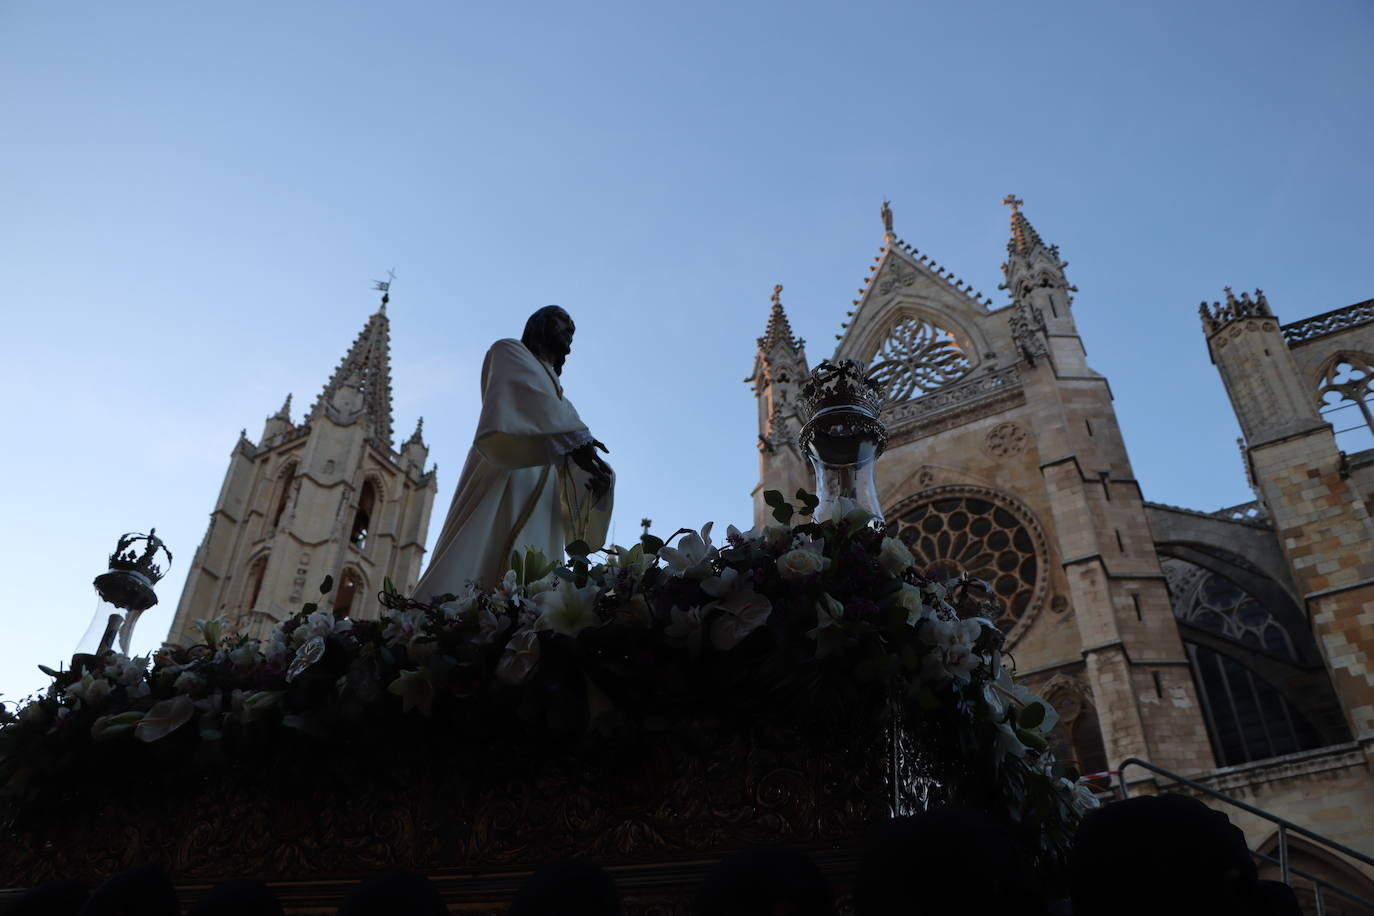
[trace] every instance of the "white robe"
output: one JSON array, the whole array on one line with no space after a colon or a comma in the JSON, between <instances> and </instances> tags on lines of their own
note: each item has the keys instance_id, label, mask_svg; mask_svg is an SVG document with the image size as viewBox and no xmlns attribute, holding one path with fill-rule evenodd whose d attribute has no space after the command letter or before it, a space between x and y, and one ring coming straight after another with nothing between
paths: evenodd
<instances>
[{"instance_id":1,"label":"white robe","mask_svg":"<svg viewBox=\"0 0 1374 916\"><path fill-rule=\"evenodd\" d=\"M414 597L427 602L433 595L460 594L470 580L486 590L494 587L511 567L512 552L538 546L554 562L563 560L565 544L580 539L596 550L604 544L611 513L613 488L594 503L586 484L589 478L568 456L558 456L555 441L588 431L572 404L565 399L556 372L517 339L501 339L486 354L481 377L482 407L478 428L430 562L415 589Z\"/></svg>"}]
</instances>

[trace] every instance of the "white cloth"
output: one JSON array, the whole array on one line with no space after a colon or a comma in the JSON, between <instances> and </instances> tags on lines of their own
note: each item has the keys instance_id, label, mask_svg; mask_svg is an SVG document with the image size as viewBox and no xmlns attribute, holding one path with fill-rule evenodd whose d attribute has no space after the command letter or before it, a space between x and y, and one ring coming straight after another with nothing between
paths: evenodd
<instances>
[{"instance_id":1,"label":"white cloth","mask_svg":"<svg viewBox=\"0 0 1374 916\"><path fill-rule=\"evenodd\" d=\"M511 566L511 552L533 546L543 550L552 561L562 561L566 544L581 539L595 550L603 546L611 515L613 487L595 503L586 485L589 478L568 456L568 452L593 438L571 403L565 399L557 374L518 340L502 339L492 345L484 361L481 380L482 409L476 434L430 563L416 587L414 596L427 602L433 595L461 593L469 582L491 589Z\"/></svg>"}]
</instances>

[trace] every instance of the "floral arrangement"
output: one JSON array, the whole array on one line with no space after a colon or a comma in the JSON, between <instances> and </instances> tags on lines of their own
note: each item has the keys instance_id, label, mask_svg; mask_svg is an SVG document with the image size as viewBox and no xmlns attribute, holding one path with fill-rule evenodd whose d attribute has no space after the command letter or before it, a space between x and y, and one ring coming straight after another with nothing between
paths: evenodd
<instances>
[{"instance_id":1,"label":"floral arrangement","mask_svg":"<svg viewBox=\"0 0 1374 916\"><path fill-rule=\"evenodd\" d=\"M897 721L916 741L958 761L991 801L1033 836L1043 854L1061 862L1077 820L1096 800L1070 765L1052 761L1046 737L1058 719L1051 705L1016 683L1002 656L1002 634L982 612L984 588L974 580L930 581L918 574L910 551L863 510L845 503L828 519L812 519L816 498L800 490L796 507L772 490L765 496L779 524L745 532L730 526L723 544L713 541L712 525L680 530L666 542L647 534L632 548L611 547L596 563L585 544L572 544L562 565L534 550L512 556L511 569L496 588L416 602L386 585L380 621L341 619L311 603L275 628L265 642L226 632L226 620L199 621L203 644L135 659L109 652L69 671L51 671L51 688L12 711L0 706L0 789L18 798L33 797L75 756L129 754L169 745L187 759L209 746L250 747L252 736L294 731L321 741L362 736L400 718L468 736L477 747L494 736L603 743L624 732L650 732L702 711L721 716L796 715L825 728L827 723L866 718L882 729Z\"/></svg>"}]
</instances>

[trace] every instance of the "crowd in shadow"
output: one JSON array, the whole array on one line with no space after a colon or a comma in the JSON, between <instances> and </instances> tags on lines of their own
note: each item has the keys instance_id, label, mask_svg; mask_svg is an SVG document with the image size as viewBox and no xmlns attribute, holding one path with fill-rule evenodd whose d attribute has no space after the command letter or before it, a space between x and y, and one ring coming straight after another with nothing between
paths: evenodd
<instances>
[{"instance_id":1,"label":"crowd in shadow","mask_svg":"<svg viewBox=\"0 0 1374 916\"><path fill-rule=\"evenodd\" d=\"M1077 832L1066 884L1055 887L1033 864L1007 826L978 811L943 809L885 821L872 828L855 882L852 903L855 916L910 914L1029 916L1293 916L1301 912L1293 891L1285 884L1260 880L1242 834L1223 814L1182 796L1145 796L1111 804L1090 813ZM839 910L829 882L811 857L794 849L753 849L725 857L709 872L697 891L693 911L700 916L837 916ZM18 916L181 916L172 884L159 869L149 866L124 871L92 890L71 881L35 887L9 912ZM563 863L542 868L523 882L509 911L512 916L617 916L623 912L620 893L607 871L589 864ZM362 881L337 910L338 916L438 916L449 912L436 886L420 875L397 873ZM186 912L191 916L280 916L284 910L268 886L258 881L232 881L215 886Z\"/></svg>"}]
</instances>

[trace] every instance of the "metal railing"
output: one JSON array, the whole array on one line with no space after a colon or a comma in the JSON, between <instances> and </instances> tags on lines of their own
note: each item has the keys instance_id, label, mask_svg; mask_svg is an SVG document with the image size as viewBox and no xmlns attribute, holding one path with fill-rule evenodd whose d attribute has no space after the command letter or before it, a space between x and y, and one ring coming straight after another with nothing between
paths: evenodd
<instances>
[{"instance_id":1,"label":"metal railing","mask_svg":"<svg viewBox=\"0 0 1374 916\"><path fill-rule=\"evenodd\" d=\"M1318 916L1325 916L1324 891L1329 891L1361 906L1374 914L1374 902L1361 897L1330 882L1293 867L1289 860L1288 835L1292 833L1374 868L1374 858L1285 819L1138 758L1127 758L1121 762L1116 772L1119 778L1122 798L1130 798L1125 772L1129 766L1137 766L1184 786L1242 810L1277 826L1278 859L1251 849L1250 853L1257 858L1278 866L1282 883L1292 886L1291 877L1296 875L1312 882Z\"/></svg>"}]
</instances>

